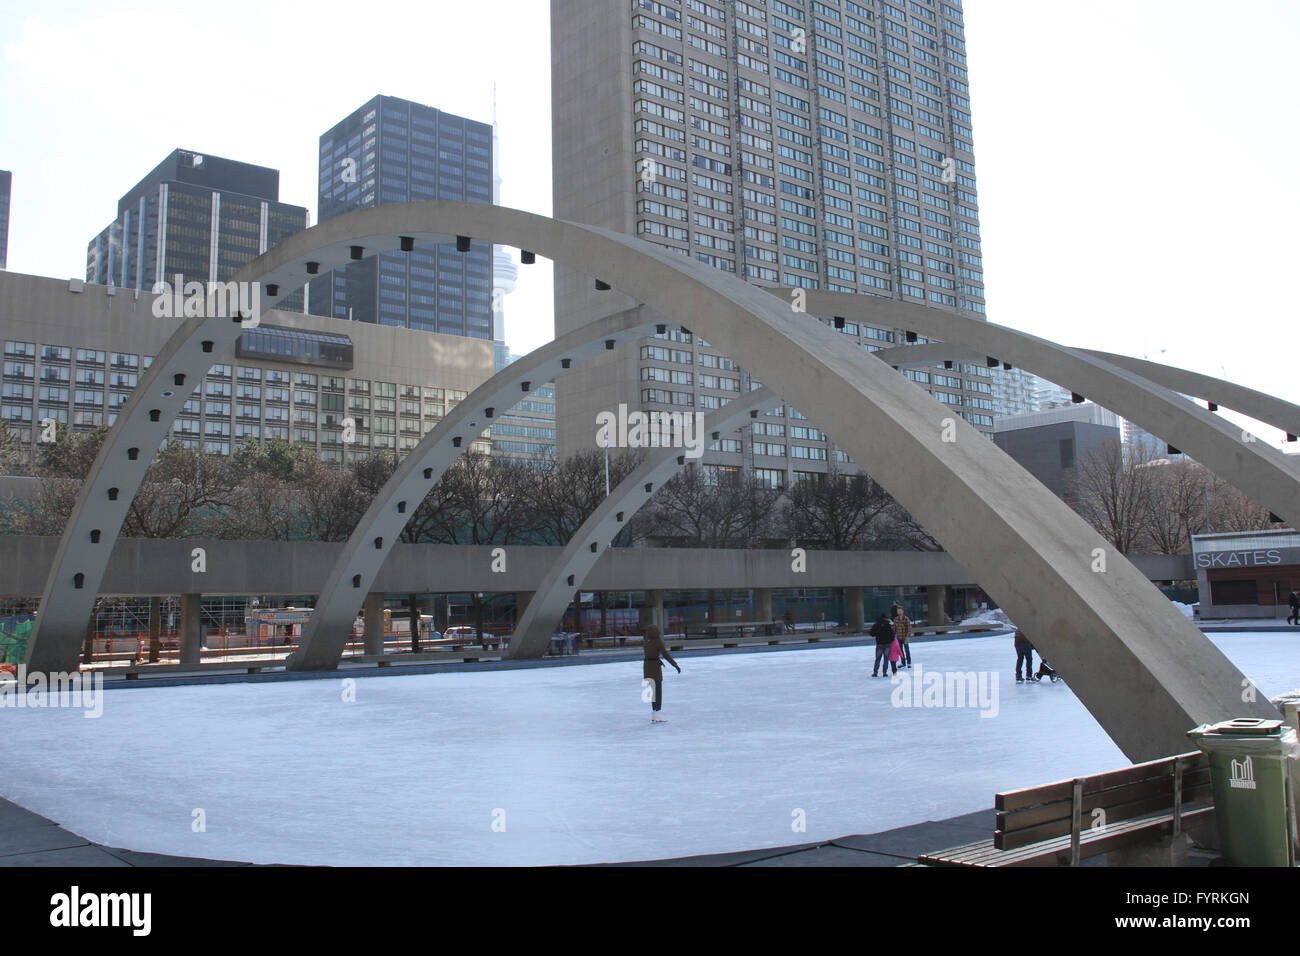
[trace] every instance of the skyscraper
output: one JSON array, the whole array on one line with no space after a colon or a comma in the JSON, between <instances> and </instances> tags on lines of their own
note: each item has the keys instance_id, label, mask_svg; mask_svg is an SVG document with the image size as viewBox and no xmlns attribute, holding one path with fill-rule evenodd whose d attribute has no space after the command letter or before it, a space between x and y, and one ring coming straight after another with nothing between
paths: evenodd
<instances>
[{"instance_id":1,"label":"skyscraper","mask_svg":"<svg viewBox=\"0 0 1300 956\"><path fill-rule=\"evenodd\" d=\"M151 293L156 282L172 282L178 273L187 281L226 282L243 266L292 234L308 227L307 208L279 202L279 170L177 149L119 200L117 218L87 245L86 281ZM303 296L299 291L276 306L284 311L302 311Z\"/></svg>"},{"instance_id":2,"label":"skyscraper","mask_svg":"<svg viewBox=\"0 0 1300 956\"><path fill-rule=\"evenodd\" d=\"M319 137L319 221L351 211L387 203L437 199L492 202L492 127L397 97L378 95ZM321 277L310 284L309 309L314 314L492 340L492 244L475 241L467 253L458 252L454 245L419 247L410 252L391 252L369 257Z\"/></svg>"},{"instance_id":3,"label":"skyscraper","mask_svg":"<svg viewBox=\"0 0 1300 956\"><path fill-rule=\"evenodd\" d=\"M11 198L12 173L8 171L0 171L0 269L7 268L7 246L10 202Z\"/></svg>"},{"instance_id":4,"label":"skyscraper","mask_svg":"<svg viewBox=\"0 0 1300 956\"><path fill-rule=\"evenodd\" d=\"M888 297L981 318L984 312L981 251L961 0L642 0L612 12L604 0L551 0L554 216L631 233L759 284L797 286ZM593 413L625 400L635 406L713 409L750 386L746 375L700 337L670 330L662 343L647 338L632 359L619 356L561 377L557 383L560 450L566 453L591 442ZM705 460L717 468L749 468L774 485L826 469L844 454L793 408L757 419L740 439L723 440ZM907 374L985 433L992 432L991 368L958 362L953 369L907 369ZM592 290L591 278L574 269L556 268L556 334L636 303ZM899 329L847 322L845 344L871 351L905 344Z\"/></svg>"}]
</instances>

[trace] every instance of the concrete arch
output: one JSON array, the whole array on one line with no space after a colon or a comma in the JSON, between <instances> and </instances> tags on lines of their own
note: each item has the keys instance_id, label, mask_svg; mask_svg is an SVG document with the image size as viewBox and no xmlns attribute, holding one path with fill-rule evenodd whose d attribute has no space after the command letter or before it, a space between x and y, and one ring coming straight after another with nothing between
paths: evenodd
<instances>
[{"instance_id":1,"label":"concrete arch","mask_svg":"<svg viewBox=\"0 0 1300 956\"><path fill-rule=\"evenodd\" d=\"M1300 436L1300 406L1244 386L1221 379L1169 365L1109 352L1090 350L1080 350L1087 354L1137 374L1156 384L1181 394L1192 396L1238 412L1251 418L1282 430L1291 435Z\"/></svg>"},{"instance_id":2,"label":"concrete arch","mask_svg":"<svg viewBox=\"0 0 1300 956\"><path fill-rule=\"evenodd\" d=\"M943 341L946 346L992 357L1026 369L1098 402L1178 447L1289 522L1300 522L1300 464L1262 442L1242 441L1241 429L1137 373L1080 350L1072 349L1026 333L949 312L911 306L899 301L845 293L799 290L805 293L808 313L839 316L863 322L914 331ZM1268 419L1286 421L1287 410L1274 400L1267 405L1240 389L1232 393L1233 407L1243 405ZM793 289L768 289L790 306ZM1152 369L1168 381L1193 383L1194 372L1189 379Z\"/></svg>"},{"instance_id":3,"label":"concrete arch","mask_svg":"<svg viewBox=\"0 0 1300 956\"><path fill-rule=\"evenodd\" d=\"M560 558L548 571L517 624L506 655L511 658L537 658L545 649L572 596L627 521L651 499L664 482L686 466L687 460L679 448L654 449L609 495L572 536ZM768 388L759 388L735 400L705 419L704 433L714 435L733 430L751 418L762 406L778 399Z\"/></svg>"},{"instance_id":4,"label":"concrete arch","mask_svg":"<svg viewBox=\"0 0 1300 956\"><path fill-rule=\"evenodd\" d=\"M807 411L967 568L979 568L981 582L1047 653L1097 720L1132 760L1148 759L1184 749L1186 729L1202 722L1243 715L1275 715L1267 701L1241 702L1242 674L1091 528L1003 453L902 376L856 349L846 354L842 336L740 279L628 236L485 204L432 201L377 207L339 217L291 237L241 271L236 281L264 281L272 298L297 289L307 278L309 260L321 271L373 252L472 236L518 246L581 267L662 315L682 319L793 404ZM186 325L146 376L91 473L60 547L27 660L51 669L76 660L76 650L102 573L83 572L80 589L72 590L72 549L83 548L88 521L100 520L105 556L120 530L121 513L109 522L99 499L106 475L122 476L118 492L129 501L141 477L121 467L122 435L130 434L143 450L158 447L171 421L153 414L136 430L159 385L182 366L173 358L193 352L199 327ZM896 326L910 329L929 316L939 326L958 316L905 308ZM821 300L809 293L809 312L846 315L841 300ZM1125 375L1136 397L1145 386L1137 376ZM866 311L887 300L870 299ZM375 507L392 507L388 496ZM233 333L221 353L229 355Z\"/></svg>"},{"instance_id":5,"label":"concrete arch","mask_svg":"<svg viewBox=\"0 0 1300 956\"><path fill-rule=\"evenodd\" d=\"M1183 395L1192 396L1238 412L1294 435L1300 435L1300 406L1244 386L1172 366L1108 352L1080 349L1083 353L1140 376L1150 383ZM909 346L897 346L872 353L880 360L897 368L923 368L945 361L984 363L990 354L943 343L928 343ZM1034 372L1033 367L1025 366L1026 371Z\"/></svg>"},{"instance_id":6,"label":"concrete arch","mask_svg":"<svg viewBox=\"0 0 1300 956\"><path fill-rule=\"evenodd\" d=\"M566 335L506 367L468 395L407 455L365 512L328 575L297 650L285 663L290 670L332 669L339 663L359 605L368 593L415 508L473 440L489 425L496 411L506 411L536 385L552 380L562 369L653 331L656 325L637 310L602 319ZM483 565L484 578L490 580L491 561Z\"/></svg>"}]
</instances>

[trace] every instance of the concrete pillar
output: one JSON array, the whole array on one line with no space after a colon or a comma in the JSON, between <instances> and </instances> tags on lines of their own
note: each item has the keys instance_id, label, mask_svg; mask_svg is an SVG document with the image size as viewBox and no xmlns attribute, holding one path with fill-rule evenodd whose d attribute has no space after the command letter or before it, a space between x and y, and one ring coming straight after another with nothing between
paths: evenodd
<instances>
[{"instance_id":1,"label":"concrete pillar","mask_svg":"<svg viewBox=\"0 0 1300 956\"><path fill-rule=\"evenodd\" d=\"M846 588L846 597L847 623L851 632L862 632L864 628L864 589L860 586Z\"/></svg>"},{"instance_id":2,"label":"concrete pillar","mask_svg":"<svg viewBox=\"0 0 1300 956\"><path fill-rule=\"evenodd\" d=\"M753 590L754 621L773 621L772 593L770 588L757 588Z\"/></svg>"},{"instance_id":3,"label":"concrete pillar","mask_svg":"<svg viewBox=\"0 0 1300 956\"><path fill-rule=\"evenodd\" d=\"M384 595L377 593L369 593L366 598L364 606L364 653L369 654L384 654Z\"/></svg>"},{"instance_id":4,"label":"concrete pillar","mask_svg":"<svg viewBox=\"0 0 1300 956\"><path fill-rule=\"evenodd\" d=\"M652 623L660 627L661 634L666 633L666 623L663 602L663 592L659 590L645 590L644 595L644 602L639 612L639 624L643 627Z\"/></svg>"},{"instance_id":5,"label":"concrete pillar","mask_svg":"<svg viewBox=\"0 0 1300 956\"><path fill-rule=\"evenodd\" d=\"M947 590L946 586L930 585L927 589L927 623L932 625L949 623L944 611L944 607Z\"/></svg>"},{"instance_id":6,"label":"concrete pillar","mask_svg":"<svg viewBox=\"0 0 1300 956\"><path fill-rule=\"evenodd\" d=\"M201 594L183 594L181 598L179 647L180 651L180 663L185 664L195 664L200 662L203 643L201 620Z\"/></svg>"},{"instance_id":7,"label":"concrete pillar","mask_svg":"<svg viewBox=\"0 0 1300 956\"><path fill-rule=\"evenodd\" d=\"M97 621L97 612L92 610L87 623L83 648L82 663L87 664L92 663L94 658L94 639Z\"/></svg>"},{"instance_id":8,"label":"concrete pillar","mask_svg":"<svg viewBox=\"0 0 1300 956\"><path fill-rule=\"evenodd\" d=\"M535 592L531 591L523 591L519 592L515 592L515 621L518 622L524 615L530 602Z\"/></svg>"}]
</instances>

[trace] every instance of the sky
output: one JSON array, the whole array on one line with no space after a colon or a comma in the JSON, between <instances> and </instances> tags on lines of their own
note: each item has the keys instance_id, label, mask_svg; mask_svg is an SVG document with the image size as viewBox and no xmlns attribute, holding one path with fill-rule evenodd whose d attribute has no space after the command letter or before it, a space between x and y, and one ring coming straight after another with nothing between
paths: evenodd
<instances>
[{"instance_id":1,"label":"sky","mask_svg":"<svg viewBox=\"0 0 1300 956\"><path fill-rule=\"evenodd\" d=\"M965 0L965 16L989 321L1073 345L1141 356L1226 378L1299 403L1297 297L1290 286L1300 255L1300 190L1295 170L1300 149L1291 71L1300 30L1300 5L1288 0L1244 0L1229 7L1204 0ZM496 87L503 205L550 214L549 4L541 0L360 4L230 0L219 5L75 0L8 0L0 32L0 167L14 171L8 266L13 271L61 277L84 276L86 243L115 217L117 199L177 146L280 169L280 199L315 210L318 135L377 93L396 95L490 123ZM544 266L521 270L517 291L505 300L507 341L513 352L525 353L553 337L552 272Z\"/></svg>"}]
</instances>

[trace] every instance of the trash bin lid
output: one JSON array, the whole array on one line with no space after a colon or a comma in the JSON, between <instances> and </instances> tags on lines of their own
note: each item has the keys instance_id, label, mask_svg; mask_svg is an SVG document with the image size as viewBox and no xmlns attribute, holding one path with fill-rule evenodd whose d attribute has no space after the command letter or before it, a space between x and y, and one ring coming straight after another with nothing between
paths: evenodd
<instances>
[{"instance_id":1,"label":"trash bin lid","mask_svg":"<svg viewBox=\"0 0 1300 956\"><path fill-rule=\"evenodd\" d=\"M1204 728L1205 733L1261 736L1279 734L1284 726L1283 720L1259 718L1238 718L1216 723Z\"/></svg>"}]
</instances>

